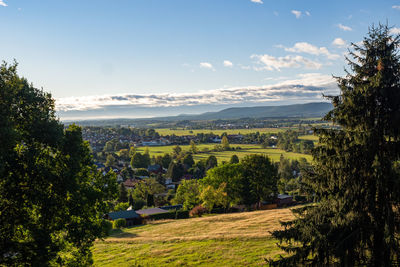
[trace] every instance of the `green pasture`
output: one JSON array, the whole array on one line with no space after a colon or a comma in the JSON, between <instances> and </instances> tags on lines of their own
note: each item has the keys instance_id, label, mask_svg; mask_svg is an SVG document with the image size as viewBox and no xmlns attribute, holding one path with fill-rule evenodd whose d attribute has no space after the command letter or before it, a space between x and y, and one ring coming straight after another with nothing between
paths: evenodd
<instances>
[{"instance_id":1,"label":"green pasture","mask_svg":"<svg viewBox=\"0 0 400 267\"><path fill-rule=\"evenodd\" d=\"M287 152L283 150L275 148L262 148L261 145L255 144L231 144L231 147L235 148L240 147L241 149L232 150L228 151L214 152L209 151L214 148L215 144L200 144L196 146L200 152L194 155L194 159L197 161L208 157L211 155L217 156L218 162L229 161L232 155L236 154L240 159L250 154L265 154L269 156L275 162L279 161L280 156L282 155L286 158L293 159L305 158L309 161L313 160L312 159L311 155L300 154L300 153ZM151 156L156 156L163 155L166 153L172 153L173 146L157 146L153 147L148 147ZM190 147L189 145L182 145L181 147L183 151L188 151ZM138 146L137 151L142 152L147 148Z\"/></svg>"},{"instance_id":2,"label":"green pasture","mask_svg":"<svg viewBox=\"0 0 400 267\"><path fill-rule=\"evenodd\" d=\"M218 135L220 135L226 132L228 134L246 134L258 132L263 133L276 133L284 131L290 129L286 127L281 127L283 128L263 128L241 129L232 129L220 130L198 129L194 130L182 129L167 129L165 128L155 129L159 134L163 136L175 134L176 136L191 135L196 135L200 133L212 133Z\"/></svg>"}]
</instances>

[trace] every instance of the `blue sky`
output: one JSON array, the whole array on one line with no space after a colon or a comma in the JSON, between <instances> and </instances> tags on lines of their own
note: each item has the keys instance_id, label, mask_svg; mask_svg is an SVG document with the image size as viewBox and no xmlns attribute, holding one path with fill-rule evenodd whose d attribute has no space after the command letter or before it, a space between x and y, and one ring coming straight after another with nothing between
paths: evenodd
<instances>
[{"instance_id":1,"label":"blue sky","mask_svg":"<svg viewBox=\"0 0 400 267\"><path fill-rule=\"evenodd\" d=\"M127 0L109 1L0 0L0 22L2 26L0 48L0 58L9 62L15 58L19 63L19 72L35 85L51 92L57 100L58 108L62 111L99 109L112 106L150 107L171 106L188 106L188 110L202 111L204 104L210 104L218 108L222 105L248 105L315 101L319 98L307 94L302 97L301 86L320 86L319 96L327 88L332 91L330 75L343 75L344 57L349 42L360 42L372 23L387 22L394 27L393 32L400 33L400 1L360 1L310 1L289 0L285 1L259 0ZM211 98L223 94L227 90L237 95L231 99ZM240 96L255 88L263 89L241 100ZM285 95L294 91L299 92L299 97ZM137 111L137 116L142 117L147 115Z\"/></svg>"}]
</instances>

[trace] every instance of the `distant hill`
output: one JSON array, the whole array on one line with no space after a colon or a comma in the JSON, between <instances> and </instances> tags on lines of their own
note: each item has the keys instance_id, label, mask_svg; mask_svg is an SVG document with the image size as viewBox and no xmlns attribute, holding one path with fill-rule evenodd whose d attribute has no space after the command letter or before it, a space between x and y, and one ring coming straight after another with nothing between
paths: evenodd
<instances>
[{"instance_id":1,"label":"distant hill","mask_svg":"<svg viewBox=\"0 0 400 267\"><path fill-rule=\"evenodd\" d=\"M253 118L268 118L301 117L321 117L325 114L332 109L332 104L320 102L321 103L296 104L292 105L276 106L267 106L245 107L241 107L229 108L222 110L218 112L209 112L197 115L182 115L174 117L169 117L170 119L187 120L187 119L194 120L205 120L228 119Z\"/></svg>"},{"instance_id":2,"label":"distant hill","mask_svg":"<svg viewBox=\"0 0 400 267\"><path fill-rule=\"evenodd\" d=\"M130 124L141 124L145 122L175 122L187 120L193 121L216 120L244 119L247 118L253 119L268 118L307 118L316 117L318 118L323 116L333 108L332 103L319 102L317 103L297 104L276 106L239 107L229 108L216 112L210 112L194 115L190 115L184 114L176 116L160 117L136 119L123 119L89 120L78 121L78 124L83 125L107 125Z\"/></svg>"}]
</instances>

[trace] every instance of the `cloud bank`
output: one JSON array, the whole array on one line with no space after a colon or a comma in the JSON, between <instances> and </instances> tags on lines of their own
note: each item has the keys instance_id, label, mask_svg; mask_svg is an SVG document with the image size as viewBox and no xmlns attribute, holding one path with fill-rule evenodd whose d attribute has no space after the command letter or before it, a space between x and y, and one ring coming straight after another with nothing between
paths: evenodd
<instances>
[{"instance_id":1,"label":"cloud bank","mask_svg":"<svg viewBox=\"0 0 400 267\"><path fill-rule=\"evenodd\" d=\"M352 31L352 28L351 27L340 24L336 25L339 26L337 27L344 31Z\"/></svg>"},{"instance_id":2,"label":"cloud bank","mask_svg":"<svg viewBox=\"0 0 400 267\"><path fill-rule=\"evenodd\" d=\"M323 66L321 63L308 59L298 55L294 56L295 55L289 55L282 57L276 57L266 54L262 55L252 55L251 58L256 60L256 62L259 66L253 68L257 71L265 70L272 71L276 70L279 71L283 68L297 68L304 67L308 69L319 69Z\"/></svg>"},{"instance_id":3,"label":"cloud bank","mask_svg":"<svg viewBox=\"0 0 400 267\"><path fill-rule=\"evenodd\" d=\"M283 49L288 52L301 53L305 53L313 55L318 55L316 56L322 55L326 56L328 59L335 60L341 57L339 55L330 53L328 49L325 47L318 47L309 43L305 42L298 42L292 47L285 47L281 45L277 47L285 48Z\"/></svg>"},{"instance_id":4,"label":"cloud bank","mask_svg":"<svg viewBox=\"0 0 400 267\"><path fill-rule=\"evenodd\" d=\"M0 0L0 6L7 7L8 5L2 0Z\"/></svg>"},{"instance_id":5,"label":"cloud bank","mask_svg":"<svg viewBox=\"0 0 400 267\"><path fill-rule=\"evenodd\" d=\"M56 108L58 112L81 111L87 111L105 108L116 107L140 107L149 108L172 107L188 106L211 105L230 105L252 103L263 103L293 100L298 101L321 101L322 97L322 93L327 94L338 94L338 89L335 82L330 75L324 75L317 73L300 74L297 79L287 81L273 85L226 88L206 91L201 91L197 93L177 94L157 94L141 95L135 94L113 95L74 97L60 98L56 100Z\"/></svg>"},{"instance_id":6,"label":"cloud bank","mask_svg":"<svg viewBox=\"0 0 400 267\"><path fill-rule=\"evenodd\" d=\"M232 62L228 60L224 60L223 63L224 66L227 67L233 67L233 63Z\"/></svg>"},{"instance_id":7,"label":"cloud bank","mask_svg":"<svg viewBox=\"0 0 400 267\"><path fill-rule=\"evenodd\" d=\"M345 40L341 38L335 38L333 42L332 41L332 45L336 46L337 47L342 48L347 46L347 44Z\"/></svg>"}]
</instances>

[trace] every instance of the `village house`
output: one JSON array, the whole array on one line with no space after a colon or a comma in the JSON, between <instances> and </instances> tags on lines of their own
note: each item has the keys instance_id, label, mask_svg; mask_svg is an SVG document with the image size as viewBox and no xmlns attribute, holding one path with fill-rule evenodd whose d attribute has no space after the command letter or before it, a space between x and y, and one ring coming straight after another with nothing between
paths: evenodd
<instances>
[{"instance_id":1,"label":"village house","mask_svg":"<svg viewBox=\"0 0 400 267\"><path fill-rule=\"evenodd\" d=\"M123 211L111 212L107 214L104 216L106 220L107 219L113 221L119 219L125 219L126 221L126 226L131 226L135 225L140 224L142 223L142 219L140 215L136 212L133 210L125 210Z\"/></svg>"}]
</instances>

